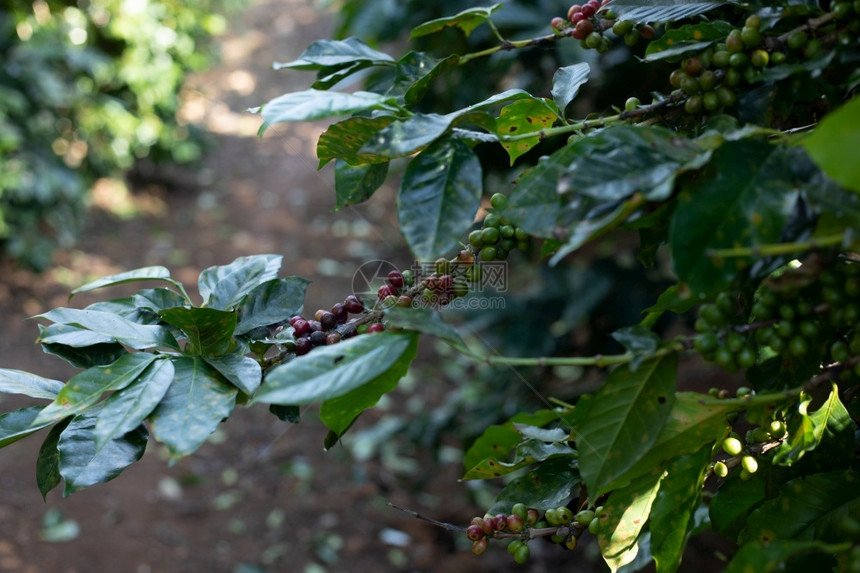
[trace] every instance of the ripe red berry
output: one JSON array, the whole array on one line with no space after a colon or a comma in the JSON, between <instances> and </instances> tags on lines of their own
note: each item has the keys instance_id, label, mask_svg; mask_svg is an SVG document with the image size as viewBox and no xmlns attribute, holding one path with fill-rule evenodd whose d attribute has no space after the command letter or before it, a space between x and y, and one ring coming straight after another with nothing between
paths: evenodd
<instances>
[{"instance_id":1,"label":"ripe red berry","mask_svg":"<svg viewBox=\"0 0 860 573\"><path fill-rule=\"evenodd\" d=\"M581 11L574 14L573 15L570 19L571 23L575 25L581 21L586 19L585 14L584 16Z\"/></svg>"},{"instance_id":2,"label":"ripe red berry","mask_svg":"<svg viewBox=\"0 0 860 573\"><path fill-rule=\"evenodd\" d=\"M294 329L294 333L296 337L300 337L310 333L311 329L309 322L300 317L296 320L291 322Z\"/></svg>"},{"instance_id":3,"label":"ripe red berry","mask_svg":"<svg viewBox=\"0 0 860 573\"><path fill-rule=\"evenodd\" d=\"M308 323L310 327L311 331L319 331L323 330L320 322L315 320L309 320Z\"/></svg>"},{"instance_id":4,"label":"ripe red berry","mask_svg":"<svg viewBox=\"0 0 860 573\"><path fill-rule=\"evenodd\" d=\"M486 535L492 535L495 530L495 517L487 515L483 518L481 526Z\"/></svg>"},{"instance_id":5,"label":"ripe red berry","mask_svg":"<svg viewBox=\"0 0 860 573\"><path fill-rule=\"evenodd\" d=\"M384 331L384 327L382 323L377 322L369 325L367 331L369 333L383 332Z\"/></svg>"},{"instance_id":6,"label":"ripe red berry","mask_svg":"<svg viewBox=\"0 0 860 573\"><path fill-rule=\"evenodd\" d=\"M478 555L483 554L486 550L488 546L488 538L484 538L477 541L473 542L472 549L473 554Z\"/></svg>"},{"instance_id":7,"label":"ripe red berry","mask_svg":"<svg viewBox=\"0 0 860 573\"><path fill-rule=\"evenodd\" d=\"M515 514L507 515L507 529L512 532L517 533L522 532L524 528L524 524L523 519L519 516Z\"/></svg>"},{"instance_id":8,"label":"ripe red berry","mask_svg":"<svg viewBox=\"0 0 860 573\"><path fill-rule=\"evenodd\" d=\"M359 300L357 296L353 295L349 295L344 301L344 305L349 313L357 314L364 311L364 304Z\"/></svg>"},{"instance_id":9,"label":"ripe red berry","mask_svg":"<svg viewBox=\"0 0 860 573\"><path fill-rule=\"evenodd\" d=\"M598 0L588 0L587 5L592 6L590 7L594 8L596 12L601 6L601 2Z\"/></svg>"},{"instance_id":10,"label":"ripe red berry","mask_svg":"<svg viewBox=\"0 0 860 573\"><path fill-rule=\"evenodd\" d=\"M396 296L397 293L395 288L390 285L386 284L379 287L378 292L378 299L382 300L389 296Z\"/></svg>"},{"instance_id":11,"label":"ripe red berry","mask_svg":"<svg viewBox=\"0 0 860 573\"><path fill-rule=\"evenodd\" d=\"M581 14L586 18L591 18L596 12L596 10L590 2L582 6Z\"/></svg>"},{"instance_id":12,"label":"ripe red berry","mask_svg":"<svg viewBox=\"0 0 860 573\"><path fill-rule=\"evenodd\" d=\"M593 25L591 21L586 19L583 19L576 24L573 34L572 34L574 38L581 40L586 38L593 30Z\"/></svg>"},{"instance_id":13,"label":"ripe red berry","mask_svg":"<svg viewBox=\"0 0 860 573\"><path fill-rule=\"evenodd\" d=\"M467 537L472 541L477 541L485 537L485 533L480 525L473 524L467 527L466 532Z\"/></svg>"},{"instance_id":14,"label":"ripe red berry","mask_svg":"<svg viewBox=\"0 0 860 573\"><path fill-rule=\"evenodd\" d=\"M575 5L571 5L569 9L567 14L568 20L574 23L573 20L574 15L581 12L582 6L578 4L573 4Z\"/></svg>"},{"instance_id":15,"label":"ripe red berry","mask_svg":"<svg viewBox=\"0 0 860 573\"><path fill-rule=\"evenodd\" d=\"M561 30L568 24L563 18L559 17L553 17L550 24L552 29L557 30Z\"/></svg>"},{"instance_id":16,"label":"ripe red berry","mask_svg":"<svg viewBox=\"0 0 860 573\"><path fill-rule=\"evenodd\" d=\"M295 344L296 345L295 352L297 356L300 356L308 353L313 347L313 345L309 339L305 337L301 337L296 339Z\"/></svg>"},{"instance_id":17,"label":"ripe red berry","mask_svg":"<svg viewBox=\"0 0 860 573\"><path fill-rule=\"evenodd\" d=\"M305 320L303 319L305 318L300 315L293 315L289 320L289 322L290 326L294 326L294 323L298 320Z\"/></svg>"},{"instance_id":18,"label":"ripe red berry","mask_svg":"<svg viewBox=\"0 0 860 573\"><path fill-rule=\"evenodd\" d=\"M343 324L348 320L348 312L345 303L337 303L332 307L331 312L336 318L338 323Z\"/></svg>"},{"instance_id":19,"label":"ripe red berry","mask_svg":"<svg viewBox=\"0 0 860 573\"><path fill-rule=\"evenodd\" d=\"M494 518L494 523L496 531L502 531L506 530L507 526L507 515L499 513Z\"/></svg>"},{"instance_id":20,"label":"ripe red berry","mask_svg":"<svg viewBox=\"0 0 860 573\"><path fill-rule=\"evenodd\" d=\"M330 330L336 327L338 323L338 319L333 313L329 312L323 312L319 319L319 323L320 322L324 330Z\"/></svg>"},{"instance_id":21,"label":"ripe red berry","mask_svg":"<svg viewBox=\"0 0 860 573\"><path fill-rule=\"evenodd\" d=\"M388 273L387 278L389 284L393 287L398 290L404 287L404 278L402 274L399 270L393 270Z\"/></svg>"}]
</instances>

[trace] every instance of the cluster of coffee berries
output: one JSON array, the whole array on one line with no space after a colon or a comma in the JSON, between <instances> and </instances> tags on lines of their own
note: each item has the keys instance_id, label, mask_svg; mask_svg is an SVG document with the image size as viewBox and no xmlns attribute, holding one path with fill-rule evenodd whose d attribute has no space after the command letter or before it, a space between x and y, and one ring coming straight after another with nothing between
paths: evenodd
<instances>
[{"instance_id":1,"label":"cluster of coffee berries","mask_svg":"<svg viewBox=\"0 0 860 573\"><path fill-rule=\"evenodd\" d=\"M748 313L740 312L731 293L721 293L714 302L699 307L694 346L705 359L714 361L729 372L755 365L763 347L789 360L810 360L819 362L823 368L836 364L847 366L840 375L844 377L860 376L858 364L860 355L860 330L856 327L860 318L860 264L849 260L825 263L815 257L806 264L787 269L762 283Z\"/></svg>"},{"instance_id":2,"label":"cluster of coffee berries","mask_svg":"<svg viewBox=\"0 0 860 573\"><path fill-rule=\"evenodd\" d=\"M470 246L481 261L488 262L499 260L506 260L510 252L515 249L525 250L529 248L528 234L513 225L506 218L498 216L495 212L503 209L507 204L507 198L504 194L496 193L490 198L491 210L482 221L482 227L471 232L467 238Z\"/></svg>"},{"instance_id":3,"label":"cluster of coffee berries","mask_svg":"<svg viewBox=\"0 0 860 573\"><path fill-rule=\"evenodd\" d=\"M518 503L513 506L510 514L499 513L495 515L487 514L483 517L474 517L466 529L466 535L473 542L472 551L477 555L484 553L488 547L489 539L496 537L497 533L522 534L530 527L538 525L539 513L537 509L526 507L523 503ZM517 562L522 563L528 560L530 551L525 541L529 537L525 535L517 547L515 552L509 549Z\"/></svg>"},{"instance_id":4,"label":"cluster of coffee berries","mask_svg":"<svg viewBox=\"0 0 860 573\"><path fill-rule=\"evenodd\" d=\"M378 288L377 293L379 304L382 308L389 308L393 306L410 307L412 304L412 299L407 293L409 288L414 284L414 276L413 272L409 270L402 272L395 269L388 273L384 284Z\"/></svg>"},{"instance_id":5,"label":"cluster of coffee berries","mask_svg":"<svg viewBox=\"0 0 860 573\"><path fill-rule=\"evenodd\" d=\"M739 477L743 480L749 480L759 469L757 454L763 453L779 444L787 434L787 429L784 421L775 419L770 422L767 427L757 426L748 430L743 440L739 434L733 432L721 442L721 450L730 457L728 459L715 462L712 467L714 475L720 478L727 477L731 468L739 465L741 469Z\"/></svg>"},{"instance_id":6,"label":"cluster of coffee berries","mask_svg":"<svg viewBox=\"0 0 860 573\"><path fill-rule=\"evenodd\" d=\"M378 332L385 329L379 321L368 324L356 319L349 319L349 314L362 314L366 312L365 306L357 296L351 294L341 303L334 304L330 310L319 309L315 313L313 319L307 319L299 314L289 319L289 324L293 329L294 341L290 348L298 356L306 354L315 347L335 344L346 338L366 332Z\"/></svg>"},{"instance_id":7,"label":"cluster of coffee berries","mask_svg":"<svg viewBox=\"0 0 860 573\"><path fill-rule=\"evenodd\" d=\"M623 37L625 42L629 46L635 45L639 38L652 39L655 34L654 28L648 25L637 25L629 20L616 20L616 16L608 6L609 0L589 0L583 4L574 4L569 7L567 18L556 17L551 20L551 27L557 33L567 33L581 42L581 46L585 49L593 49L601 53L607 52L610 47L610 40L604 32L611 30L616 36Z\"/></svg>"}]
</instances>

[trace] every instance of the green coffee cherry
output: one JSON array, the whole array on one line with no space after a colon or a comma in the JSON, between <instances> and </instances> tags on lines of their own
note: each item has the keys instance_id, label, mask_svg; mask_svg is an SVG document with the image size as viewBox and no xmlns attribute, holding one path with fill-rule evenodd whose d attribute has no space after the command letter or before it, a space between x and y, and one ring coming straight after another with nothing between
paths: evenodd
<instances>
[{"instance_id":1,"label":"green coffee cherry","mask_svg":"<svg viewBox=\"0 0 860 573\"><path fill-rule=\"evenodd\" d=\"M530 556L530 551L529 547L525 544L517 547L513 555L515 562L519 564L523 564L527 562Z\"/></svg>"},{"instance_id":2,"label":"green coffee cherry","mask_svg":"<svg viewBox=\"0 0 860 573\"><path fill-rule=\"evenodd\" d=\"M728 437L722 441L722 448L725 453L729 455L734 456L740 454L743 450L743 445L739 439L732 437Z\"/></svg>"},{"instance_id":3,"label":"green coffee cherry","mask_svg":"<svg viewBox=\"0 0 860 573\"><path fill-rule=\"evenodd\" d=\"M595 511L586 509L578 512L575 516L576 522L583 526L583 527L587 527L595 517Z\"/></svg>"},{"instance_id":4,"label":"green coffee cherry","mask_svg":"<svg viewBox=\"0 0 860 573\"><path fill-rule=\"evenodd\" d=\"M725 478L728 474L728 468L724 462L720 461L715 463L713 468L714 474L721 478Z\"/></svg>"},{"instance_id":5,"label":"green coffee cherry","mask_svg":"<svg viewBox=\"0 0 860 573\"><path fill-rule=\"evenodd\" d=\"M752 456L747 455L742 458L741 463L743 470L751 474L755 473L758 468L758 464L756 458Z\"/></svg>"}]
</instances>

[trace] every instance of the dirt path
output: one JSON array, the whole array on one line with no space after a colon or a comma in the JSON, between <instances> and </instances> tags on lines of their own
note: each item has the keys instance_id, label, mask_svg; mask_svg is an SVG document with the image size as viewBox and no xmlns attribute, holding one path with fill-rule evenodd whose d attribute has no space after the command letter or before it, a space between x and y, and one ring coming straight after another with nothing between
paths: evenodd
<instances>
[{"instance_id":1,"label":"dirt path","mask_svg":"<svg viewBox=\"0 0 860 573\"><path fill-rule=\"evenodd\" d=\"M474 508L465 498L466 488L456 483L458 466L429 467L412 483L422 483L422 492L413 491L379 464L352 462L344 449L322 453L323 428L310 411L302 425L288 426L259 408L238 411L198 453L168 469L163 449L152 441L144 458L111 483L90 488L63 500L56 490L43 504L35 485L35 459L41 439L34 436L0 453L0 572L65 573L259 572L498 571L515 568L504 551L477 559L452 536L386 507L389 500L447 520L463 523ZM287 91L307 88L313 76L297 72L273 72L270 62L293 60L312 40L329 35L331 21L309 0L260 0L235 21L223 42L223 63L192 80L187 118L206 124L219 142L190 184L167 192L154 188L139 189L127 202L150 214L126 221L96 211L80 249L60 255L57 267L41 276L0 268L1 365L66 380L73 371L35 346L36 325L24 318L66 303L68 290L98 276L151 264L167 265L178 279L193 286L200 269L248 254L277 253L285 255L284 273L313 279L306 308L327 307L348 295L353 272L365 260L382 257L400 264L409 262L384 196L362 208L333 214L332 171L317 172L314 146L323 124L276 126L261 140L255 137L259 118L241 111ZM13 397L3 397L3 412L28 403ZM69 542L45 542L43 535L73 533ZM70 304L81 308L92 300L82 296ZM118 200L107 187L102 199ZM53 518L60 526L44 527Z\"/></svg>"}]
</instances>

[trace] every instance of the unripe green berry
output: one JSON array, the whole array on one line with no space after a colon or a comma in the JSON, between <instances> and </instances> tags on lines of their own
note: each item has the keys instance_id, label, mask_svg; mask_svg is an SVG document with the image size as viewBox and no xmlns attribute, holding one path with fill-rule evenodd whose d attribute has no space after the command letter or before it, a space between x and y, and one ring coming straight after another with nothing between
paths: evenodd
<instances>
[{"instance_id":1,"label":"unripe green berry","mask_svg":"<svg viewBox=\"0 0 860 573\"><path fill-rule=\"evenodd\" d=\"M742 69L746 67L749 63L749 58L743 51L738 53L734 53L730 58L730 67L737 69Z\"/></svg>"},{"instance_id":2,"label":"unripe green berry","mask_svg":"<svg viewBox=\"0 0 860 573\"><path fill-rule=\"evenodd\" d=\"M720 86L716 91L720 100L721 105L725 107L731 106L735 104L737 100L737 98L733 90L725 86Z\"/></svg>"},{"instance_id":3,"label":"unripe green berry","mask_svg":"<svg viewBox=\"0 0 860 573\"><path fill-rule=\"evenodd\" d=\"M563 506L556 509L556 515L558 520L560 524L565 525L569 525L572 521L574 516L572 512L569 508Z\"/></svg>"},{"instance_id":4,"label":"unripe green berry","mask_svg":"<svg viewBox=\"0 0 860 573\"><path fill-rule=\"evenodd\" d=\"M491 196L490 201L491 206L495 209L502 210L507 204L508 199L507 196L501 193L496 193Z\"/></svg>"},{"instance_id":5,"label":"unripe green berry","mask_svg":"<svg viewBox=\"0 0 860 573\"><path fill-rule=\"evenodd\" d=\"M725 478L728 474L728 468L724 462L719 461L714 464L714 469L713 467L714 474L721 478Z\"/></svg>"},{"instance_id":6,"label":"unripe green berry","mask_svg":"<svg viewBox=\"0 0 860 573\"><path fill-rule=\"evenodd\" d=\"M624 36L632 31L634 27L634 22L631 20L619 20L614 23L612 29L613 33L619 36ZM638 39L638 32L637 37Z\"/></svg>"},{"instance_id":7,"label":"unripe green berry","mask_svg":"<svg viewBox=\"0 0 860 573\"><path fill-rule=\"evenodd\" d=\"M758 28L744 26L741 31L741 38L744 45L748 48L752 48L759 45L762 39L761 34Z\"/></svg>"},{"instance_id":8,"label":"unripe green berry","mask_svg":"<svg viewBox=\"0 0 860 573\"><path fill-rule=\"evenodd\" d=\"M712 60L713 65L718 68L725 68L729 66L730 57L731 53L726 50L720 50L714 53Z\"/></svg>"},{"instance_id":9,"label":"unripe green berry","mask_svg":"<svg viewBox=\"0 0 860 573\"><path fill-rule=\"evenodd\" d=\"M809 350L809 346L805 338L799 335L798 334L790 339L789 344L789 350L792 355L797 356L802 356L806 354Z\"/></svg>"},{"instance_id":10,"label":"unripe green berry","mask_svg":"<svg viewBox=\"0 0 860 573\"><path fill-rule=\"evenodd\" d=\"M704 106L703 99L701 95L695 94L697 95L691 95L686 101L684 107L685 111L689 114L693 115L697 114L701 112Z\"/></svg>"},{"instance_id":11,"label":"unripe green berry","mask_svg":"<svg viewBox=\"0 0 860 573\"><path fill-rule=\"evenodd\" d=\"M683 91L689 95L693 95L699 93L701 90L701 86L698 79L694 77L687 75L682 79L680 87Z\"/></svg>"},{"instance_id":12,"label":"unripe green berry","mask_svg":"<svg viewBox=\"0 0 860 573\"><path fill-rule=\"evenodd\" d=\"M749 368L755 365L757 360L756 352L752 347L746 346L739 351L738 350L737 359L738 365L744 368Z\"/></svg>"},{"instance_id":13,"label":"unripe green berry","mask_svg":"<svg viewBox=\"0 0 860 573\"><path fill-rule=\"evenodd\" d=\"M763 68L767 66L770 58L768 52L762 49L758 49L753 52L750 58L750 61L754 67L759 68Z\"/></svg>"},{"instance_id":14,"label":"unripe green berry","mask_svg":"<svg viewBox=\"0 0 860 573\"><path fill-rule=\"evenodd\" d=\"M794 51L800 51L807 45L808 41L808 36L804 31L800 30L796 30L789 35L787 42L789 48Z\"/></svg>"},{"instance_id":15,"label":"unripe green berry","mask_svg":"<svg viewBox=\"0 0 860 573\"><path fill-rule=\"evenodd\" d=\"M559 525L561 524L558 518L557 508L551 508L546 511L544 518L550 525Z\"/></svg>"},{"instance_id":16,"label":"unripe green berry","mask_svg":"<svg viewBox=\"0 0 860 573\"><path fill-rule=\"evenodd\" d=\"M575 516L576 522L585 527L587 527L595 517L595 511L586 509L578 512Z\"/></svg>"},{"instance_id":17,"label":"unripe green berry","mask_svg":"<svg viewBox=\"0 0 860 573\"><path fill-rule=\"evenodd\" d=\"M596 517L588 524L588 529L589 533L593 535L597 535L599 531L600 527L600 522L598 517Z\"/></svg>"},{"instance_id":18,"label":"unripe green berry","mask_svg":"<svg viewBox=\"0 0 860 573\"><path fill-rule=\"evenodd\" d=\"M597 49L600 45L603 38L602 34L598 31L593 31L587 35L584 41L587 48L592 49Z\"/></svg>"},{"instance_id":19,"label":"unripe green berry","mask_svg":"<svg viewBox=\"0 0 860 573\"><path fill-rule=\"evenodd\" d=\"M745 27L753 28L757 29L761 27L761 18L757 15L753 14L748 16L744 24Z\"/></svg>"},{"instance_id":20,"label":"unripe green berry","mask_svg":"<svg viewBox=\"0 0 860 573\"><path fill-rule=\"evenodd\" d=\"M747 455L742 458L741 463L743 469L751 474L755 473L758 468L758 464L756 458L752 456Z\"/></svg>"},{"instance_id":21,"label":"unripe green berry","mask_svg":"<svg viewBox=\"0 0 860 573\"><path fill-rule=\"evenodd\" d=\"M768 430L771 435L776 439L780 439L786 435L787 431L785 423L779 420L774 420L769 423Z\"/></svg>"},{"instance_id":22,"label":"unripe green berry","mask_svg":"<svg viewBox=\"0 0 860 573\"><path fill-rule=\"evenodd\" d=\"M741 30L734 29L730 32L726 39L726 48L728 52L733 54L741 52L744 48L744 44L741 35Z\"/></svg>"},{"instance_id":23,"label":"unripe green berry","mask_svg":"<svg viewBox=\"0 0 860 573\"><path fill-rule=\"evenodd\" d=\"M525 521L528 515L528 509L525 504L521 503L517 503L513 505L513 506L511 511L513 515L517 515L518 516Z\"/></svg>"},{"instance_id":24,"label":"unripe green berry","mask_svg":"<svg viewBox=\"0 0 860 573\"><path fill-rule=\"evenodd\" d=\"M721 106L720 98L716 92L710 91L703 94L703 104L704 108L708 111L714 111L718 110Z\"/></svg>"},{"instance_id":25,"label":"unripe green berry","mask_svg":"<svg viewBox=\"0 0 860 573\"><path fill-rule=\"evenodd\" d=\"M530 556L530 551L529 547L525 544L517 548L513 555L515 562L519 564L523 564L527 562Z\"/></svg>"},{"instance_id":26,"label":"unripe green berry","mask_svg":"<svg viewBox=\"0 0 860 573\"><path fill-rule=\"evenodd\" d=\"M626 111L632 111L638 108L641 103L640 98L633 97L629 97L626 101L624 106Z\"/></svg>"},{"instance_id":27,"label":"unripe green berry","mask_svg":"<svg viewBox=\"0 0 860 573\"><path fill-rule=\"evenodd\" d=\"M520 546L524 545L524 544L523 540L515 539L508 544L507 548L508 554L509 552L512 556Z\"/></svg>"},{"instance_id":28,"label":"unripe green berry","mask_svg":"<svg viewBox=\"0 0 860 573\"><path fill-rule=\"evenodd\" d=\"M481 240L484 245L493 245L499 240L500 236L500 232L499 228L495 227L487 227L482 230L481 235Z\"/></svg>"},{"instance_id":29,"label":"unripe green berry","mask_svg":"<svg viewBox=\"0 0 860 573\"><path fill-rule=\"evenodd\" d=\"M770 58L771 63L775 66L783 64L787 60L785 53L779 51L771 53Z\"/></svg>"},{"instance_id":30,"label":"unripe green berry","mask_svg":"<svg viewBox=\"0 0 860 573\"><path fill-rule=\"evenodd\" d=\"M474 247L479 248L483 247L482 234L482 230L475 230L469 233L468 240L469 244Z\"/></svg>"},{"instance_id":31,"label":"unripe green berry","mask_svg":"<svg viewBox=\"0 0 860 573\"><path fill-rule=\"evenodd\" d=\"M704 332L697 335L694 340L694 348L700 353L704 354L713 352L719 347L719 342L716 335L712 332Z\"/></svg>"},{"instance_id":32,"label":"unripe green berry","mask_svg":"<svg viewBox=\"0 0 860 573\"><path fill-rule=\"evenodd\" d=\"M725 453L729 455L734 456L740 454L743 450L743 446L740 440L734 437L728 437L723 440L722 444L722 448Z\"/></svg>"},{"instance_id":33,"label":"unripe green berry","mask_svg":"<svg viewBox=\"0 0 860 573\"><path fill-rule=\"evenodd\" d=\"M716 75L713 71L709 70L705 70L699 77L699 83L702 90L706 92L711 91L716 87L717 81Z\"/></svg>"},{"instance_id":34,"label":"unripe green berry","mask_svg":"<svg viewBox=\"0 0 860 573\"><path fill-rule=\"evenodd\" d=\"M626 46L631 47L635 46L638 42L640 38L640 34L637 30L633 30L624 35L624 42Z\"/></svg>"},{"instance_id":35,"label":"unripe green berry","mask_svg":"<svg viewBox=\"0 0 860 573\"><path fill-rule=\"evenodd\" d=\"M670 85L675 88L681 88L682 81L686 78L690 78L684 71L680 69L676 69L671 73L669 77Z\"/></svg>"}]
</instances>

